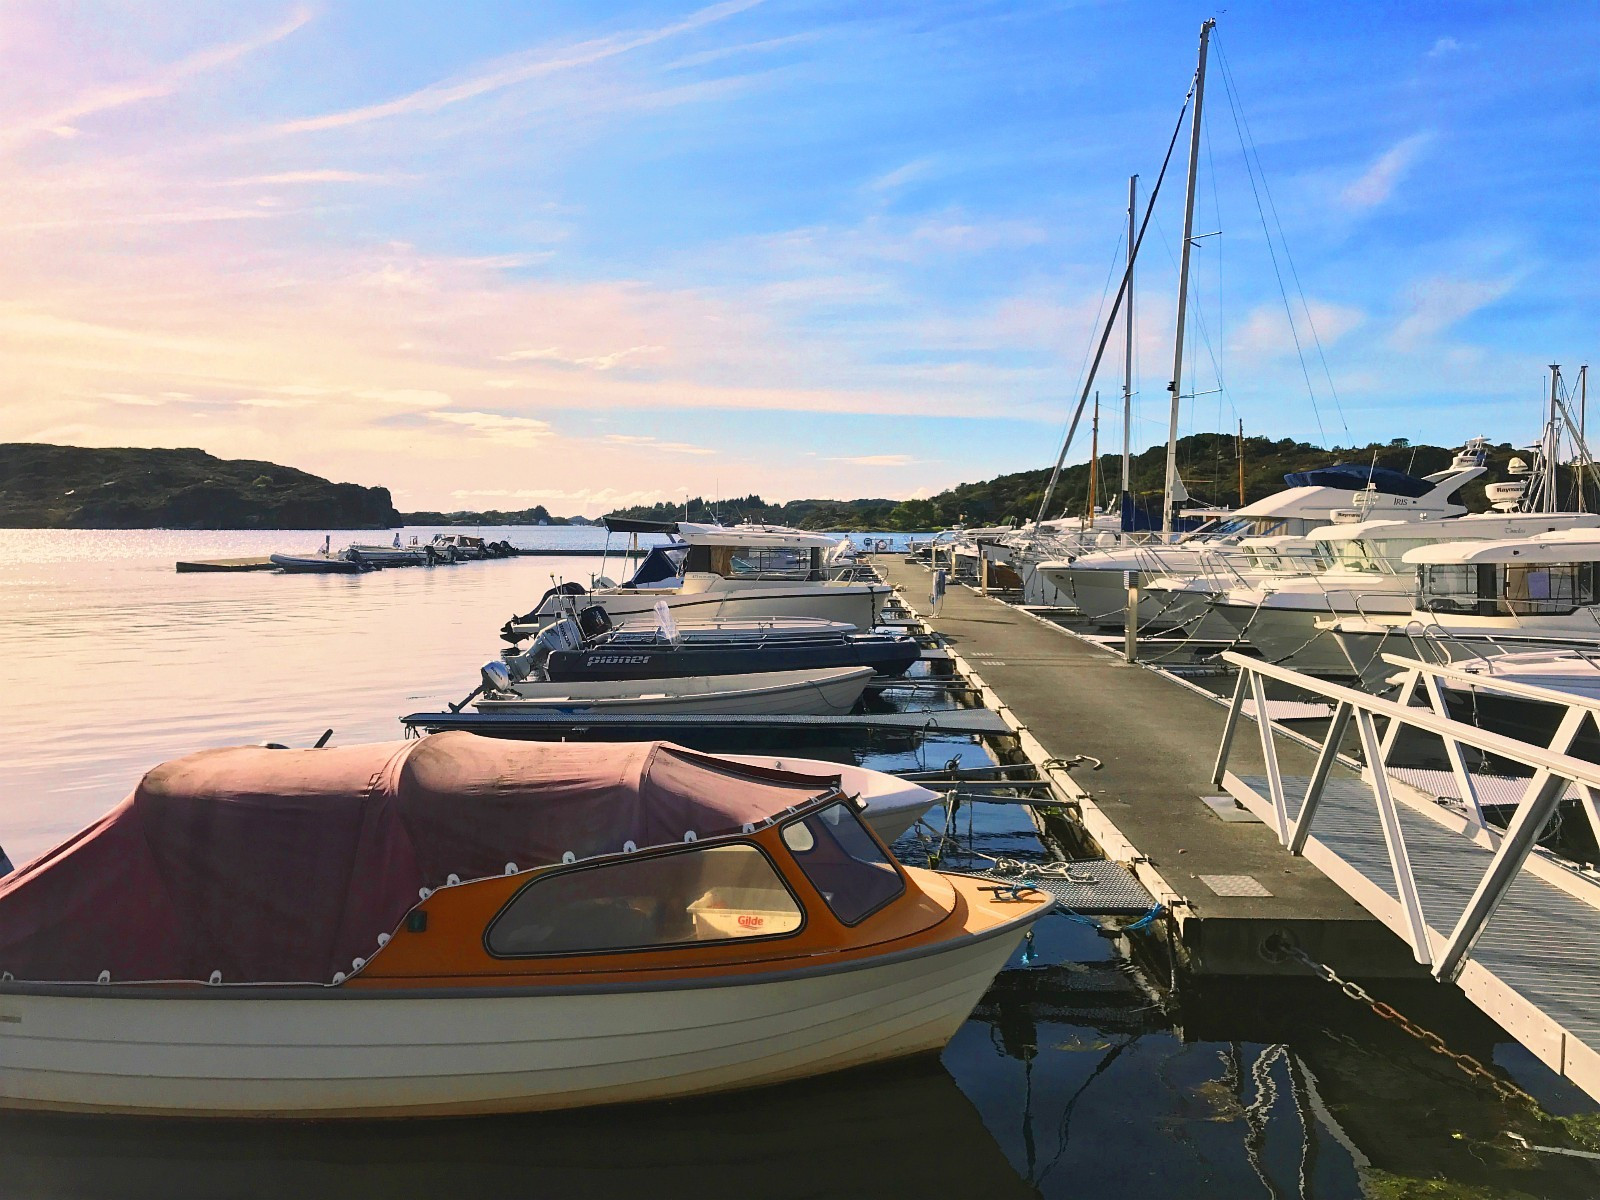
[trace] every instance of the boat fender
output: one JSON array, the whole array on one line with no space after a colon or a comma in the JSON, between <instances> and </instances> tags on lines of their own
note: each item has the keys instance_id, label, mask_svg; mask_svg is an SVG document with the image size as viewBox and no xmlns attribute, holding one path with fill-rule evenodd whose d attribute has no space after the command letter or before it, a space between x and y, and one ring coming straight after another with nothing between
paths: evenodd
<instances>
[{"instance_id":1,"label":"boat fender","mask_svg":"<svg viewBox=\"0 0 1600 1200\"><path fill-rule=\"evenodd\" d=\"M684 843L692 843L698 840L695 832L691 830L685 832L683 839Z\"/></svg>"},{"instance_id":2,"label":"boat fender","mask_svg":"<svg viewBox=\"0 0 1600 1200\"><path fill-rule=\"evenodd\" d=\"M517 873L518 868L516 862L506 862L504 872L507 875L511 875Z\"/></svg>"},{"instance_id":3,"label":"boat fender","mask_svg":"<svg viewBox=\"0 0 1600 1200\"><path fill-rule=\"evenodd\" d=\"M109 984L111 980L111 976L109 970L103 970L98 974L97 982L101 984Z\"/></svg>"},{"instance_id":4,"label":"boat fender","mask_svg":"<svg viewBox=\"0 0 1600 1200\"><path fill-rule=\"evenodd\" d=\"M7 971L0 974L0 982L10 982L14 980L14 976L11 972Z\"/></svg>"},{"instance_id":5,"label":"boat fender","mask_svg":"<svg viewBox=\"0 0 1600 1200\"><path fill-rule=\"evenodd\" d=\"M378 944L380 948L386 946L391 936L387 933L379 933L377 939Z\"/></svg>"},{"instance_id":6,"label":"boat fender","mask_svg":"<svg viewBox=\"0 0 1600 1200\"><path fill-rule=\"evenodd\" d=\"M218 985L222 983L222 974L220 970L213 970L208 977L208 984L213 985Z\"/></svg>"},{"instance_id":7,"label":"boat fender","mask_svg":"<svg viewBox=\"0 0 1600 1200\"><path fill-rule=\"evenodd\" d=\"M461 878L456 874L452 873L447 876L446 886L455 886L461 884Z\"/></svg>"},{"instance_id":8,"label":"boat fender","mask_svg":"<svg viewBox=\"0 0 1600 1200\"><path fill-rule=\"evenodd\" d=\"M630 840L624 843L622 852L630 854L636 852L637 848L636 844Z\"/></svg>"},{"instance_id":9,"label":"boat fender","mask_svg":"<svg viewBox=\"0 0 1600 1200\"><path fill-rule=\"evenodd\" d=\"M561 862L564 864L572 863L576 861L576 856L572 851L567 851L562 854Z\"/></svg>"}]
</instances>

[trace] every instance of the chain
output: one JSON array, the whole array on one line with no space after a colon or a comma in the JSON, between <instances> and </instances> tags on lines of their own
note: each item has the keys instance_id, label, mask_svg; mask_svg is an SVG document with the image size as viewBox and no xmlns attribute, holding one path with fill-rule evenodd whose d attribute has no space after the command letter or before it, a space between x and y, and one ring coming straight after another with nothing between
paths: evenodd
<instances>
[{"instance_id":1,"label":"chain","mask_svg":"<svg viewBox=\"0 0 1600 1200\"><path fill-rule=\"evenodd\" d=\"M1272 949L1299 962L1318 977L1335 986L1346 996L1369 1007L1376 1015L1392 1023L1439 1055L1449 1060L1463 1073L1488 1085L1504 1100L1521 1102L1542 1118L1544 1114L1537 1100L1528 1093L1489 1069L1471 1055L1452 1051L1439 1035L1419 1025L1386 1003L1376 999L1359 984L1341 977L1331 967L1312 958L1297 946L1280 937L1272 941Z\"/></svg>"}]
</instances>

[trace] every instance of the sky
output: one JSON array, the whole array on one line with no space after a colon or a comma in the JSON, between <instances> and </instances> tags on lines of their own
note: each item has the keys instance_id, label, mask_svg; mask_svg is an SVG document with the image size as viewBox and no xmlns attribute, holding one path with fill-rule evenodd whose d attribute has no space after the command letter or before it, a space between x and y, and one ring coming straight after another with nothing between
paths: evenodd
<instances>
[{"instance_id":1,"label":"sky","mask_svg":"<svg viewBox=\"0 0 1600 1200\"><path fill-rule=\"evenodd\" d=\"M359 3L5 0L0 28L0 441L199 447L391 489L401 510L546 507L563 516L692 496L907 497L1054 461L1124 254L1128 176L1153 185L1193 76L1200 21L1216 15L1201 144L1181 430L1232 429L1335 446L1379 439L1532 441L1551 362L1573 383L1600 330L1600 4L1288 4L831 2L735 0L719 3ZM1135 273L1134 448L1165 440L1187 134L1159 194ZM1102 451L1120 447L1121 332L1101 365ZM1087 420L1068 461L1088 458Z\"/></svg>"}]
</instances>

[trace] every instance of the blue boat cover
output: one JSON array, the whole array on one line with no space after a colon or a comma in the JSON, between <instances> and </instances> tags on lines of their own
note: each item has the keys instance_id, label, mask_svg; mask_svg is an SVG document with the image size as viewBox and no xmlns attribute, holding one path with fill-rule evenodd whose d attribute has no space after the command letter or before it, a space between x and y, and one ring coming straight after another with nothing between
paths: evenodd
<instances>
[{"instance_id":1,"label":"blue boat cover","mask_svg":"<svg viewBox=\"0 0 1600 1200\"><path fill-rule=\"evenodd\" d=\"M1285 474L1284 481L1288 487L1311 486L1338 488L1354 491L1367 490L1369 482L1378 493L1410 497L1420 497L1432 491L1434 485L1403 472L1370 464L1338 463L1328 467Z\"/></svg>"},{"instance_id":2,"label":"blue boat cover","mask_svg":"<svg viewBox=\"0 0 1600 1200\"><path fill-rule=\"evenodd\" d=\"M1121 501L1121 531L1126 532L1140 532L1162 529L1162 523L1159 517L1130 493L1123 493ZM1205 524L1206 519L1198 517L1179 517L1174 523L1174 531L1179 532L1190 532Z\"/></svg>"},{"instance_id":3,"label":"blue boat cover","mask_svg":"<svg viewBox=\"0 0 1600 1200\"><path fill-rule=\"evenodd\" d=\"M637 588L680 576L685 546L677 545L653 548L642 561L632 577L621 586L627 588Z\"/></svg>"}]
</instances>

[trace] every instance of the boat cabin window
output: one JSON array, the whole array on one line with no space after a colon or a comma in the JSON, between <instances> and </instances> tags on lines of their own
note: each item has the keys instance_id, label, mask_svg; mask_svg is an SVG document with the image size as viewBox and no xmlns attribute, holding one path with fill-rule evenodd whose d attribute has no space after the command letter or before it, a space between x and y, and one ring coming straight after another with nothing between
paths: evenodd
<instances>
[{"instance_id":1,"label":"boat cabin window","mask_svg":"<svg viewBox=\"0 0 1600 1200\"><path fill-rule=\"evenodd\" d=\"M1420 566L1418 608L1428 612L1485 616L1545 616L1570 614L1580 607L1594 605L1600 597L1600 563L1584 562L1576 563L1521 563Z\"/></svg>"},{"instance_id":2,"label":"boat cabin window","mask_svg":"<svg viewBox=\"0 0 1600 1200\"><path fill-rule=\"evenodd\" d=\"M485 941L490 954L502 957L565 955L677 946L793 933L803 925L803 911L765 854L752 844L736 844L617 859L537 877L513 898L489 926Z\"/></svg>"},{"instance_id":3,"label":"boat cabin window","mask_svg":"<svg viewBox=\"0 0 1600 1200\"><path fill-rule=\"evenodd\" d=\"M851 805L842 801L783 827L783 840L810 881L823 896L836 917L845 925L854 925L902 894L905 885L900 873L865 828Z\"/></svg>"},{"instance_id":4,"label":"boat cabin window","mask_svg":"<svg viewBox=\"0 0 1600 1200\"><path fill-rule=\"evenodd\" d=\"M774 547L695 546L690 548L684 567L685 571L714 573L727 578L806 580L819 578L821 567L821 549Z\"/></svg>"}]
</instances>

